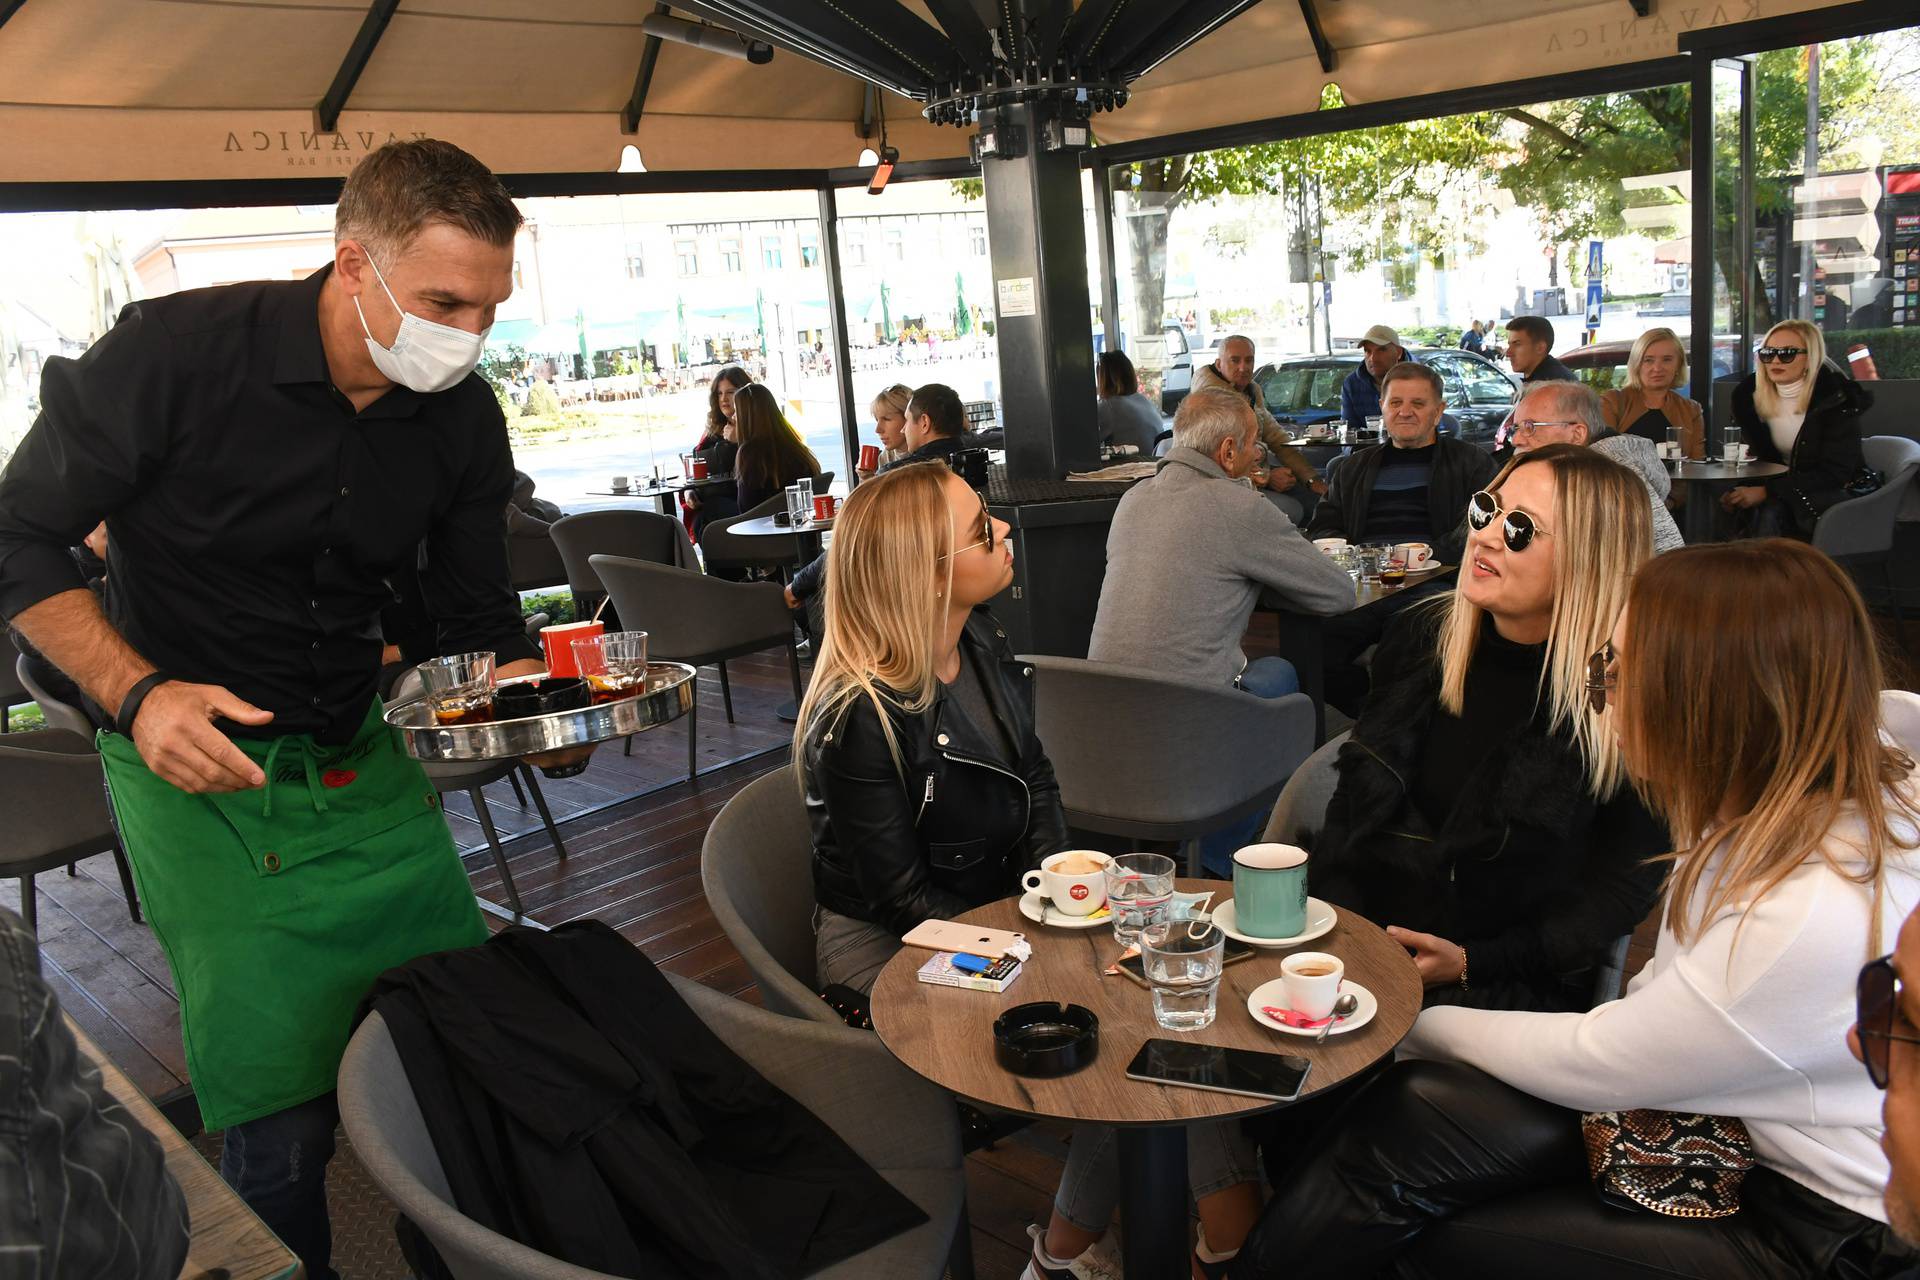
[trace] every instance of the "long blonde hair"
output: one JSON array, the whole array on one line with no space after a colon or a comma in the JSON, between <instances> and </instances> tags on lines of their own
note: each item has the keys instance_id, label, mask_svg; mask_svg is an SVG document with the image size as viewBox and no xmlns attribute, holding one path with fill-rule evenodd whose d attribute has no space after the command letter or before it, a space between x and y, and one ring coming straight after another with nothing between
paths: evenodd
<instances>
[{"instance_id":1,"label":"long blonde hair","mask_svg":"<svg viewBox=\"0 0 1920 1280\"><path fill-rule=\"evenodd\" d=\"M1842 876L1869 887L1877 908L1889 850L1914 848L1913 836L1897 836L1892 825L1920 817L1900 788L1914 761L1880 737L1879 695L1885 681L1874 631L1863 602L1844 570L1805 543L1773 538L1679 549L1647 565L1632 584L1619 674L1617 712L1637 791L1667 824L1678 845L1668 892L1667 924L1683 943L1721 912L1738 904L1746 911L1816 853ZM1858 873L1840 867L1823 845L1851 810L1867 831ZM1868 950L1879 951L1877 909Z\"/></svg>"},{"instance_id":2,"label":"long blonde hair","mask_svg":"<svg viewBox=\"0 0 1920 1280\"><path fill-rule=\"evenodd\" d=\"M1774 333L1785 331L1800 339L1807 352L1806 381L1807 389L1806 402L1801 405L1802 410L1811 402L1813 386L1826 359L1824 339L1818 327L1806 320L1790 319L1778 322L1768 330L1762 345L1770 345ZM1764 370L1756 368L1754 397L1757 414L1764 419L1777 414L1782 408L1775 386Z\"/></svg>"},{"instance_id":3,"label":"long blonde hair","mask_svg":"<svg viewBox=\"0 0 1920 1280\"><path fill-rule=\"evenodd\" d=\"M1488 487L1497 494L1518 468L1539 463L1553 470L1556 488L1548 544L1553 559L1554 597L1540 686L1554 731L1569 730L1587 767L1589 791L1596 799L1609 799L1625 781L1617 738L1587 709L1587 660L1605 644L1626 600L1632 574L1652 556L1650 504L1644 482L1623 467L1578 445L1552 445L1516 457ZM1456 716L1463 713L1466 682L1482 628L1483 610L1456 590L1440 627L1441 706Z\"/></svg>"},{"instance_id":4,"label":"long blonde hair","mask_svg":"<svg viewBox=\"0 0 1920 1280\"><path fill-rule=\"evenodd\" d=\"M912 464L895 468L857 487L841 507L828 555L824 594L824 629L811 680L797 717L793 754L803 781L812 761L809 748L839 724L849 706L863 696L873 704L897 767L901 759L890 711L916 715L930 707L936 693L936 660L946 617L945 598L951 595L951 556L955 536L947 493L948 467L937 464Z\"/></svg>"},{"instance_id":5,"label":"long blonde hair","mask_svg":"<svg viewBox=\"0 0 1920 1280\"><path fill-rule=\"evenodd\" d=\"M1644 331L1633 343L1628 359L1625 385L1630 388L1642 389L1640 370L1642 361L1652 346L1660 342L1671 342L1675 347L1678 359L1672 382L1667 389L1669 393L1679 396L1687 378L1688 368L1685 346L1672 328L1656 327Z\"/></svg>"}]
</instances>

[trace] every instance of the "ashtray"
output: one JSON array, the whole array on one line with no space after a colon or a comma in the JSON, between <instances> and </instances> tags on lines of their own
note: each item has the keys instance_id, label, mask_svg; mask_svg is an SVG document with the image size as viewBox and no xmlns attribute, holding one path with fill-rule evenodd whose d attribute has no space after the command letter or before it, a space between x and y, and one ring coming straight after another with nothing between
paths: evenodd
<instances>
[{"instance_id":1,"label":"ashtray","mask_svg":"<svg viewBox=\"0 0 1920 1280\"><path fill-rule=\"evenodd\" d=\"M993 1024L996 1060L1012 1073L1033 1077L1052 1077L1070 1074L1090 1064L1098 1054L1098 1018L1091 1010L1079 1005L1042 1001L1023 1004L1007 1010Z\"/></svg>"},{"instance_id":2,"label":"ashtray","mask_svg":"<svg viewBox=\"0 0 1920 1280\"><path fill-rule=\"evenodd\" d=\"M591 693L584 680L576 677L547 677L536 680L501 685L495 690L494 707L496 719L507 720L585 707L591 703Z\"/></svg>"},{"instance_id":3,"label":"ashtray","mask_svg":"<svg viewBox=\"0 0 1920 1280\"><path fill-rule=\"evenodd\" d=\"M777 510L772 515L773 524L780 527L791 527L791 511Z\"/></svg>"}]
</instances>

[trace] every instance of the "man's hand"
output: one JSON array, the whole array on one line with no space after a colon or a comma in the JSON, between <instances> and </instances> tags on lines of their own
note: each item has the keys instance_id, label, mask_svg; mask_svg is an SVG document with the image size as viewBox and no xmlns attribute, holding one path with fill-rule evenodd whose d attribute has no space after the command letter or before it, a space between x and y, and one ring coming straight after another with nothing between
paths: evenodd
<instances>
[{"instance_id":1,"label":"man's hand","mask_svg":"<svg viewBox=\"0 0 1920 1280\"><path fill-rule=\"evenodd\" d=\"M789 610L798 610L801 606L801 601L797 598L792 590L791 585L783 586L785 602Z\"/></svg>"},{"instance_id":2,"label":"man's hand","mask_svg":"<svg viewBox=\"0 0 1920 1280\"><path fill-rule=\"evenodd\" d=\"M1458 982L1465 968L1465 950L1447 939L1395 926L1390 926L1385 930L1392 940L1406 948L1411 954L1424 985L1428 987L1449 985Z\"/></svg>"},{"instance_id":3,"label":"man's hand","mask_svg":"<svg viewBox=\"0 0 1920 1280\"><path fill-rule=\"evenodd\" d=\"M170 681L150 689L133 723L133 741L143 760L156 775L189 794L229 792L261 787L266 780L263 771L211 722L222 717L253 727L271 723L272 713L253 706L219 686Z\"/></svg>"},{"instance_id":4,"label":"man's hand","mask_svg":"<svg viewBox=\"0 0 1920 1280\"><path fill-rule=\"evenodd\" d=\"M1269 470L1265 482L1268 489L1274 492L1284 493L1295 487L1299 478L1285 465L1276 465Z\"/></svg>"},{"instance_id":5,"label":"man's hand","mask_svg":"<svg viewBox=\"0 0 1920 1280\"><path fill-rule=\"evenodd\" d=\"M1722 508L1729 511L1749 509L1760 505L1767 498L1767 490L1762 486L1738 486L1726 492L1720 500Z\"/></svg>"},{"instance_id":6,"label":"man's hand","mask_svg":"<svg viewBox=\"0 0 1920 1280\"><path fill-rule=\"evenodd\" d=\"M1323 478L1317 477L1309 485L1310 490L1317 495L1324 496L1328 491L1328 484Z\"/></svg>"}]
</instances>

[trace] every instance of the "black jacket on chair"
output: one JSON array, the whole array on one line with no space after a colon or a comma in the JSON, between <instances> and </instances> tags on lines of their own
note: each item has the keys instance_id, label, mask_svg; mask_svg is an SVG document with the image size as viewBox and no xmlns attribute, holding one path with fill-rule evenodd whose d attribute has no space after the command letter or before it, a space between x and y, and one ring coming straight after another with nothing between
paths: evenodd
<instances>
[{"instance_id":1,"label":"black jacket on chair","mask_svg":"<svg viewBox=\"0 0 1920 1280\"><path fill-rule=\"evenodd\" d=\"M1375 921L1435 934L1467 948L1469 985L1429 988L1425 1002L1536 1010L1584 1010L1592 1000L1592 972L1613 940L1634 930L1654 906L1665 866L1645 862L1672 848L1664 830L1627 788L1605 803L1596 803L1587 787L1585 766L1570 734L1550 732L1544 698L1530 725L1494 747L1469 778L1450 813L1436 830L1412 800L1412 779L1439 704L1440 674L1433 613L1423 609L1402 614L1375 652L1373 694L1337 759L1339 778L1323 831L1308 841L1312 893Z\"/></svg>"},{"instance_id":2,"label":"black jacket on chair","mask_svg":"<svg viewBox=\"0 0 1920 1280\"><path fill-rule=\"evenodd\" d=\"M962 662L974 662L1004 737L1017 745L1017 758L1009 758L1002 733L971 723L943 688L924 714L889 713L902 760L896 765L873 703L862 695L851 702L835 724L818 728L806 747L806 805L813 837L813 877L817 902L831 910L903 934L928 918L947 918L1019 891L1019 877L1066 844L1067 827L1055 775L1035 732L1033 670L1013 656L1004 631L982 605L970 617L961 636Z\"/></svg>"},{"instance_id":3,"label":"black jacket on chair","mask_svg":"<svg viewBox=\"0 0 1920 1280\"><path fill-rule=\"evenodd\" d=\"M773 1280L810 1274L927 1221L923 1212L869 1167L834 1131L732 1053L648 960L609 927L590 919L543 931L511 926L481 946L426 955L381 975L366 1001L390 1031L459 1212L498 1233L594 1272L668 1280L714 1277ZM399 1234L417 1275L447 1274L432 1246L408 1224Z\"/></svg>"},{"instance_id":4,"label":"black jacket on chair","mask_svg":"<svg viewBox=\"0 0 1920 1280\"><path fill-rule=\"evenodd\" d=\"M1847 487L1864 466L1860 417L1873 402L1873 393L1828 361L1817 374L1800 431L1787 457L1774 444L1769 424L1760 416L1755 401L1756 373L1747 375L1734 390L1731 402L1731 418L1758 461L1785 463L1790 471L1760 481L1770 497L1782 500L1802 533L1809 535L1822 512L1848 498Z\"/></svg>"}]
</instances>

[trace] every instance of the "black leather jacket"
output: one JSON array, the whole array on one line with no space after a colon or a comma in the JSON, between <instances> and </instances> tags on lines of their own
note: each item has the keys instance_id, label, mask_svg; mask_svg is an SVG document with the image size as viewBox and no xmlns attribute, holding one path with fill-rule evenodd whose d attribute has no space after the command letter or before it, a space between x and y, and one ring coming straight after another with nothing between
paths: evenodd
<instances>
[{"instance_id":1,"label":"black leather jacket","mask_svg":"<svg viewBox=\"0 0 1920 1280\"><path fill-rule=\"evenodd\" d=\"M1036 736L1032 667L1014 658L1003 630L983 606L975 610L961 635L962 660L976 662L995 716L1019 751L1010 760L1002 734L970 722L942 687L922 716L891 712L905 774L895 765L872 701L859 696L832 725L816 726L806 748L807 808L813 839L813 878L817 902L835 912L879 925L900 936L928 918L947 918L1019 891L1019 877L1067 842L1067 826L1051 764Z\"/></svg>"},{"instance_id":2,"label":"black leather jacket","mask_svg":"<svg viewBox=\"0 0 1920 1280\"><path fill-rule=\"evenodd\" d=\"M1818 370L1801 429L1788 456L1783 456L1774 443L1770 426L1759 414L1755 400L1756 373L1747 375L1732 393L1731 419L1758 460L1785 463L1790 471L1761 481L1769 496L1784 501L1802 534L1808 536L1823 511L1850 497L1847 487L1864 465L1860 417L1873 403L1873 394L1829 360Z\"/></svg>"}]
</instances>

